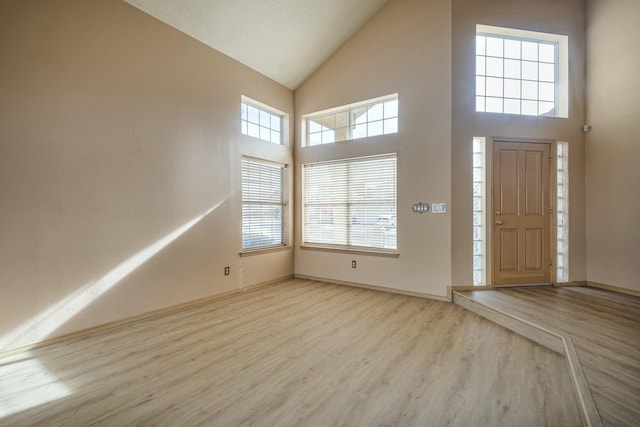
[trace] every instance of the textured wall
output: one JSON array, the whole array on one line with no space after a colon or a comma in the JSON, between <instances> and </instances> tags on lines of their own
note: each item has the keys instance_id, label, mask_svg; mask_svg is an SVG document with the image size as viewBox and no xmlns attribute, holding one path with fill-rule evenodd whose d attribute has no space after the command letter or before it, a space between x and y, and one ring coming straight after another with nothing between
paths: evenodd
<instances>
[{"instance_id":1,"label":"textured wall","mask_svg":"<svg viewBox=\"0 0 640 427\"><path fill-rule=\"evenodd\" d=\"M296 176L300 177L300 165L311 162L398 152L398 258L391 258L302 250L296 248L295 273L421 293L444 297L451 282L450 243L450 213L420 215L411 213L411 204L418 202L450 202L451 78L451 12L449 1L397 0L389 3L295 92L297 124L301 119L301 115L397 92L399 96L399 133L333 144L301 148L300 129L296 133ZM301 189L299 184L296 189L297 198L296 241L301 242ZM351 259L358 260L358 269L351 269Z\"/></svg>"},{"instance_id":2,"label":"textured wall","mask_svg":"<svg viewBox=\"0 0 640 427\"><path fill-rule=\"evenodd\" d=\"M292 147L259 142L240 135L239 108L241 93L293 114L293 92L120 1L42 1L0 2L0 178L0 350L293 274L292 250L240 259L240 170L242 153L291 164ZM231 266L231 276L223 277L223 267Z\"/></svg>"},{"instance_id":3,"label":"textured wall","mask_svg":"<svg viewBox=\"0 0 640 427\"><path fill-rule=\"evenodd\" d=\"M640 3L635 0L592 0L588 3L587 38L587 121L593 128L586 136L587 216L587 276L589 281L625 288L640 292L640 201L638 186L640 179L640 135L640 81L637 76L640 71Z\"/></svg>"}]
</instances>

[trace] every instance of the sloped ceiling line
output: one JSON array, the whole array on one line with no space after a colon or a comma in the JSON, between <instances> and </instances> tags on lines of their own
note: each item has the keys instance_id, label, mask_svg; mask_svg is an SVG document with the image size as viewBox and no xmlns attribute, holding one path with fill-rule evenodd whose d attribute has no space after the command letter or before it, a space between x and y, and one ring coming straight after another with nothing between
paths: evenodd
<instances>
[{"instance_id":1,"label":"sloped ceiling line","mask_svg":"<svg viewBox=\"0 0 640 427\"><path fill-rule=\"evenodd\" d=\"M389 0L174 0L170 1L154 0L124 0L130 4L173 27L223 53L293 90L302 83L342 45L386 4Z\"/></svg>"}]
</instances>

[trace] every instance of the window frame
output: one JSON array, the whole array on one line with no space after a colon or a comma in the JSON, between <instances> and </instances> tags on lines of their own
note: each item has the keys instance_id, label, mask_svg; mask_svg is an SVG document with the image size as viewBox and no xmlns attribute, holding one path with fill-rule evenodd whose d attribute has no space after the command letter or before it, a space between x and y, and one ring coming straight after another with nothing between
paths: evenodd
<instances>
[{"instance_id":1,"label":"window frame","mask_svg":"<svg viewBox=\"0 0 640 427\"><path fill-rule=\"evenodd\" d=\"M478 113L501 114L536 117L568 118L568 37L564 35L538 32L503 27L499 27L477 24L475 36L474 64L475 88L474 92L475 106L474 111ZM552 64L547 61L541 61L539 57L535 61L521 57L512 59L503 52L501 56L488 55L488 52L478 53L478 47L477 43L478 37L489 37L522 42L531 42L539 44L554 45L554 81L541 80L539 74L540 64ZM485 71L482 75L478 69L479 58L494 58L519 62L519 68L524 63L536 63L536 69L537 79L525 78L521 70L518 77L506 76L504 72L499 76L491 76ZM502 87L502 96L486 96L486 87L484 93L480 93L478 79L484 79L485 85L489 78L500 79ZM554 97L553 102L540 98L540 83L554 83ZM519 97L505 96L505 81L518 81ZM536 98L526 97L523 93L523 82L527 83L534 82L536 89ZM501 100L501 111L487 111L486 98L497 99ZM540 112L540 103L550 103L554 104L554 115L547 115ZM536 102L536 114L523 113L523 102ZM517 112L505 112L505 100L517 101L519 107ZM483 109L478 109L478 103L482 97L483 101Z\"/></svg>"},{"instance_id":2,"label":"window frame","mask_svg":"<svg viewBox=\"0 0 640 427\"><path fill-rule=\"evenodd\" d=\"M241 255L245 254L275 250L290 247L289 224L289 166L285 164L248 156L242 156L241 165ZM279 241L275 243L264 244L249 246L245 246L245 227L247 224L245 220L245 206L260 207L268 206L277 207L281 210L281 215L279 229ZM245 174L250 173L254 176L260 176L263 178L269 174L265 172L272 172L275 167L279 170L280 181L277 185L280 189L279 200L269 200L245 199L245 186L247 183ZM246 166L250 164L254 165L254 171L247 171ZM261 218L257 224L263 224L267 222ZM269 170L258 170L263 167L271 169ZM252 189L253 192L259 192L259 189Z\"/></svg>"},{"instance_id":3,"label":"window frame","mask_svg":"<svg viewBox=\"0 0 640 427\"><path fill-rule=\"evenodd\" d=\"M387 95L370 99L308 114L302 116L302 133L303 137L302 146L303 148L315 146L370 138L370 137L393 134L399 132L399 100L398 93L394 93ZM343 126L338 126L326 127L317 132L311 132L312 127L311 122L313 120L323 121L326 117L339 115L340 114L346 114L347 118L347 123ZM382 115L380 119L368 121L368 117L364 123L355 123L353 118L354 112L360 109L367 109L366 114L377 105L382 105ZM385 104L390 101L396 101L395 115L386 115ZM378 122L382 123L381 132L369 135L369 125ZM354 136L354 129L358 126L364 126L366 131L364 136ZM346 129L346 138L335 139L335 130ZM332 141L323 141L324 136L323 133L334 131L334 136ZM312 135L320 135L320 142L312 144ZM389 131L385 131L386 125L390 126ZM395 121L395 126L390 125L393 120Z\"/></svg>"},{"instance_id":4,"label":"window frame","mask_svg":"<svg viewBox=\"0 0 640 427\"><path fill-rule=\"evenodd\" d=\"M354 253L374 254L384 256L398 256L397 220L398 204L397 196L398 190L397 179L398 181L397 153L389 153L379 155L349 158L303 164L301 169L302 175L302 228L301 249L323 250ZM308 198L307 179L310 168L315 166L332 165L344 165L349 175L351 165L369 160L384 159L393 159L393 172L392 209L391 213L395 213L395 221L392 227L384 227L393 229L394 239L394 247L356 245L352 243L354 239L351 226L352 219L351 208L360 206L377 207L383 209L390 204L371 205L363 202L354 202L351 195L355 193L351 184L355 180L356 174L349 176L344 190L337 195L344 198L344 203L309 203ZM345 227L342 231L347 240L347 244L339 243L330 243L314 241L309 241L308 212L310 207L320 207L327 204L332 204L345 207L346 211L344 224L337 224L341 227Z\"/></svg>"},{"instance_id":5,"label":"window frame","mask_svg":"<svg viewBox=\"0 0 640 427\"><path fill-rule=\"evenodd\" d=\"M275 108L245 96L241 94L240 113L240 126L241 134L257 139L261 141L268 142L277 145L285 145L285 130L287 114ZM258 110L258 122L249 119L249 108L253 108ZM255 136L249 132L250 125L258 126L258 132ZM268 115L269 119L268 126L262 124L263 114ZM279 129L274 128L273 123L274 118L278 120L279 125ZM269 139L263 138L263 131L269 131ZM278 134L277 143L273 137L274 132Z\"/></svg>"}]
</instances>

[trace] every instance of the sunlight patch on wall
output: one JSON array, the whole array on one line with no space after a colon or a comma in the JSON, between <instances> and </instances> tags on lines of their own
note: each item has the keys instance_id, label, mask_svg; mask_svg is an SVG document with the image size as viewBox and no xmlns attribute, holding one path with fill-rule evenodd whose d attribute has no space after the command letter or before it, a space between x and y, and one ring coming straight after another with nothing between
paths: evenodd
<instances>
[{"instance_id":1,"label":"sunlight patch on wall","mask_svg":"<svg viewBox=\"0 0 640 427\"><path fill-rule=\"evenodd\" d=\"M0 363L0 402L0 419L30 408L60 399L70 395L72 391L62 383L43 366L40 362L27 352L3 359Z\"/></svg>"},{"instance_id":2,"label":"sunlight patch on wall","mask_svg":"<svg viewBox=\"0 0 640 427\"><path fill-rule=\"evenodd\" d=\"M194 226L219 206L220 203L196 217L121 263L99 279L87 284L65 298L3 336L0 340L0 349L8 349L20 345L42 341L73 317L102 295L108 291L143 264Z\"/></svg>"}]
</instances>

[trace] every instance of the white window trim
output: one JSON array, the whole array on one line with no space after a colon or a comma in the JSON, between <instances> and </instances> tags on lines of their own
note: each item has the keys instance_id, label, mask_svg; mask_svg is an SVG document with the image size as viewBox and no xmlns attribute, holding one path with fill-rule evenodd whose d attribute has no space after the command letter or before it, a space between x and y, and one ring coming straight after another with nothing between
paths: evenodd
<instances>
[{"instance_id":1,"label":"white window trim","mask_svg":"<svg viewBox=\"0 0 640 427\"><path fill-rule=\"evenodd\" d=\"M306 216L305 205L305 190L304 186L305 178L305 166L315 164L332 163L345 162L351 160L394 156L396 160L396 189L395 193L396 199L396 214L397 212L397 163L398 157L397 153L388 153L378 155L363 157L348 158L328 161L322 161L303 164L301 168L303 186L302 191L301 215L302 229L301 249L345 253L367 255L373 255L391 257L399 257L399 248L397 232L398 232L397 219L396 222L396 249L387 248L333 244L306 242L306 226L305 222Z\"/></svg>"},{"instance_id":2,"label":"white window trim","mask_svg":"<svg viewBox=\"0 0 640 427\"><path fill-rule=\"evenodd\" d=\"M242 156L241 161L241 176L243 172L243 165L244 161L263 164L267 165L276 166L282 169L283 178L282 187L282 215L283 215L281 228L282 238L282 242L277 244L255 247L244 248L242 242L244 239L244 233L242 229L244 222L241 221L241 248L240 257L248 256L288 249L291 249L290 236L289 187L289 168L287 164L272 161L248 156ZM245 202L242 196L242 187L241 189L241 210L244 206ZM241 178L241 188L243 183ZM241 220L243 219L241 213Z\"/></svg>"},{"instance_id":3,"label":"white window trim","mask_svg":"<svg viewBox=\"0 0 640 427\"><path fill-rule=\"evenodd\" d=\"M280 117L280 142L276 143L259 137L250 136L248 133L240 132L244 135L252 139L256 139L260 141L267 142L276 145L287 145L288 137L288 114L280 110L269 105L241 94L241 104L243 103L251 105L272 114Z\"/></svg>"},{"instance_id":4,"label":"white window trim","mask_svg":"<svg viewBox=\"0 0 640 427\"><path fill-rule=\"evenodd\" d=\"M369 136L361 138L352 138L351 110L392 100L399 100L398 93L391 94L353 103L327 109L303 115L301 121L302 148L312 147L317 145L310 145L308 129L307 128L309 119L315 117L346 111L349 113L349 122L348 126L349 132L349 137L345 140L336 141L335 143L351 141L359 139L364 139L369 138ZM376 136L386 135L396 133L399 131L391 133L384 133ZM396 117L399 122L399 111ZM324 144L316 144L319 145L326 145Z\"/></svg>"},{"instance_id":5,"label":"white window trim","mask_svg":"<svg viewBox=\"0 0 640 427\"><path fill-rule=\"evenodd\" d=\"M492 35L525 39L529 39L535 41L545 41L557 43L558 49L558 56L557 63L558 71L557 92L558 96L557 103L557 110L555 118L569 118L569 99L568 40L568 36L563 35L539 32L478 24L476 26L476 34ZM492 114L509 114L507 113L489 113Z\"/></svg>"}]
</instances>

